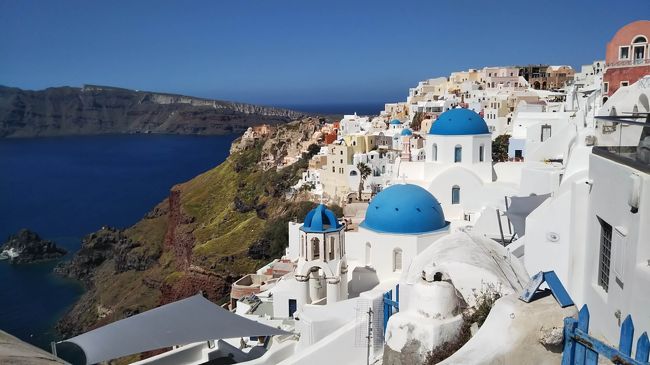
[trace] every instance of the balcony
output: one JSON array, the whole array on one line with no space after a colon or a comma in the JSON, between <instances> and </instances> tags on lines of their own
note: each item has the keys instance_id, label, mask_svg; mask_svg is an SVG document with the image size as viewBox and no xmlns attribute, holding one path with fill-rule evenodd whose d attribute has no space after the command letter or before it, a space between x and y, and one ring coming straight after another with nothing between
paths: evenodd
<instances>
[{"instance_id":1,"label":"balcony","mask_svg":"<svg viewBox=\"0 0 650 365\"><path fill-rule=\"evenodd\" d=\"M621 60L613 63L609 63L604 66L607 68L615 68L628 67L639 66L650 65L650 59L636 59L634 60Z\"/></svg>"},{"instance_id":2,"label":"balcony","mask_svg":"<svg viewBox=\"0 0 650 365\"><path fill-rule=\"evenodd\" d=\"M635 113L628 116L609 116L595 117L598 119L612 123L612 128L617 129L621 134L623 129L618 126L618 124L641 126L640 139L637 146L624 146L620 144L612 146L597 146L593 147L592 152L594 154L633 168L646 173L650 173L650 113ZM645 117L645 122L637 120ZM602 127L604 132L605 126Z\"/></svg>"}]
</instances>

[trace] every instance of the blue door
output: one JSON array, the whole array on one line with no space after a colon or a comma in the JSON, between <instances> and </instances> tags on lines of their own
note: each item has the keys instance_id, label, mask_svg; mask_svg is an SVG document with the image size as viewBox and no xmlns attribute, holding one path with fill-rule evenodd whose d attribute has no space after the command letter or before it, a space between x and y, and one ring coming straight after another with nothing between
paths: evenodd
<instances>
[{"instance_id":1,"label":"blue door","mask_svg":"<svg viewBox=\"0 0 650 365\"><path fill-rule=\"evenodd\" d=\"M295 299L289 299L289 317L293 317L293 315L297 309L297 303Z\"/></svg>"}]
</instances>

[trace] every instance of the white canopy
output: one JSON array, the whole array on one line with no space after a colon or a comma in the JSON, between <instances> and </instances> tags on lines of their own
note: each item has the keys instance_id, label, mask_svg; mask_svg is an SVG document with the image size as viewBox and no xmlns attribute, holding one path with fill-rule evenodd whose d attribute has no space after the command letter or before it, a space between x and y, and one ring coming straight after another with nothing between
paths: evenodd
<instances>
[{"instance_id":1,"label":"white canopy","mask_svg":"<svg viewBox=\"0 0 650 365\"><path fill-rule=\"evenodd\" d=\"M124 356L162 348L216 339L279 335L288 334L288 332L256 322L230 312L212 303L201 295L197 295L150 310L96 329L64 341L76 344L84 351L87 364L93 364Z\"/></svg>"},{"instance_id":2,"label":"white canopy","mask_svg":"<svg viewBox=\"0 0 650 365\"><path fill-rule=\"evenodd\" d=\"M518 197L514 196L510 197L511 203L506 213L513 225L514 230L517 236L521 237L525 235L526 217L547 199L550 197L550 194L544 194L542 195L533 195L525 197Z\"/></svg>"}]
</instances>

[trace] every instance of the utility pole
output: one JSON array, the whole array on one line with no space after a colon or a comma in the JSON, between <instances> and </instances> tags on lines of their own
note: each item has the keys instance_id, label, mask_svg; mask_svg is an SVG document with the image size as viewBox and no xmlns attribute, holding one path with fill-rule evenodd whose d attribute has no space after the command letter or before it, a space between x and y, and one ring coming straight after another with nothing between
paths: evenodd
<instances>
[{"instance_id":1,"label":"utility pole","mask_svg":"<svg viewBox=\"0 0 650 365\"><path fill-rule=\"evenodd\" d=\"M367 341L367 365L370 365L370 351L371 347L372 331L372 315L373 313L372 308L368 308L368 320Z\"/></svg>"}]
</instances>

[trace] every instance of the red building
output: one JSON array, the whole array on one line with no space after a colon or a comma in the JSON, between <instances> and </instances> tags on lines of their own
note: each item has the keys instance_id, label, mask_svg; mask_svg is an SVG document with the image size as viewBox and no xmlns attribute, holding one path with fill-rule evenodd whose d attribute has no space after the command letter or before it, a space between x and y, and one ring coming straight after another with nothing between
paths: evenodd
<instances>
[{"instance_id":1,"label":"red building","mask_svg":"<svg viewBox=\"0 0 650 365\"><path fill-rule=\"evenodd\" d=\"M605 95L610 96L620 87L630 85L637 81L644 76L650 74L650 54L648 46L650 38L650 21L646 20L641 20L630 23L619 29L612 39L607 45L605 71L603 81L603 91Z\"/></svg>"}]
</instances>

